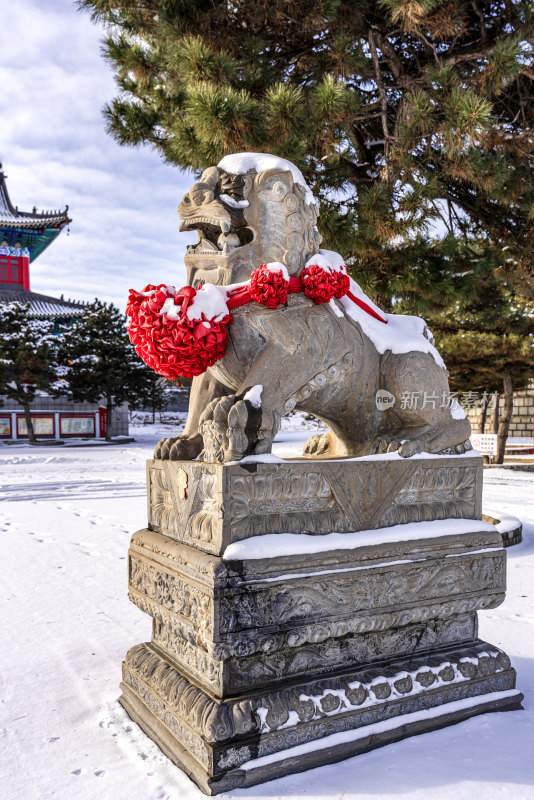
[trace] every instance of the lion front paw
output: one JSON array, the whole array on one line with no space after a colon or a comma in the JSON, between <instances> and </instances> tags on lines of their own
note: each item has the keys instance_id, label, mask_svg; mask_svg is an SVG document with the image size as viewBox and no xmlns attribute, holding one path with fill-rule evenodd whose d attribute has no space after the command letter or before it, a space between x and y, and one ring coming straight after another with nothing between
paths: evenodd
<instances>
[{"instance_id":1,"label":"lion front paw","mask_svg":"<svg viewBox=\"0 0 534 800\"><path fill-rule=\"evenodd\" d=\"M169 438L164 438L159 441L154 450L154 459L168 459L170 450L173 444L177 441L178 437L171 437Z\"/></svg>"},{"instance_id":2,"label":"lion front paw","mask_svg":"<svg viewBox=\"0 0 534 800\"><path fill-rule=\"evenodd\" d=\"M398 452L401 457L406 458L416 455L424 451L425 447L425 442L416 438L411 440L404 440L400 445Z\"/></svg>"},{"instance_id":3,"label":"lion front paw","mask_svg":"<svg viewBox=\"0 0 534 800\"><path fill-rule=\"evenodd\" d=\"M242 456L246 449L248 441L245 434L245 430L248 414L245 403L241 401L236 402L236 396L232 394L221 399L217 398L209 404L200 419L200 429L203 437L204 447L199 458L204 461L222 463L226 461L239 460Z\"/></svg>"},{"instance_id":4,"label":"lion front paw","mask_svg":"<svg viewBox=\"0 0 534 800\"><path fill-rule=\"evenodd\" d=\"M231 395L213 400L203 414L200 421L200 427L204 444L204 448L200 455L201 460L209 462L223 462L236 461L253 452L269 452L275 430L275 415L266 413L265 408L258 409L249 401L238 395Z\"/></svg>"},{"instance_id":5,"label":"lion front paw","mask_svg":"<svg viewBox=\"0 0 534 800\"><path fill-rule=\"evenodd\" d=\"M330 433L324 434L315 434L308 439L304 445L303 454L309 456L317 456L325 454L328 450L331 444Z\"/></svg>"},{"instance_id":6,"label":"lion front paw","mask_svg":"<svg viewBox=\"0 0 534 800\"><path fill-rule=\"evenodd\" d=\"M200 454L203 444L202 436L198 434L190 437L181 435L160 440L155 449L153 458L167 460L193 460Z\"/></svg>"},{"instance_id":7,"label":"lion front paw","mask_svg":"<svg viewBox=\"0 0 534 800\"><path fill-rule=\"evenodd\" d=\"M380 454L397 452L401 446L401 440L395 436L381 436L374 442L371 453L374 454Z\"/></svg>"}]
</instances>

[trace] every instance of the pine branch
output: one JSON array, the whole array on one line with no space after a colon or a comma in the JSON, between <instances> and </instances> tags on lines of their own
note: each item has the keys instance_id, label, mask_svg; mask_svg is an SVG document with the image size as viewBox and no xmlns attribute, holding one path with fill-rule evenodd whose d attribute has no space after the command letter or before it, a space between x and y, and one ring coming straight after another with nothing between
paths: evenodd
<instances>
[{"instance_id":1,"label":"pine branch","mask_svg":"<svg viewBox=\"0 0 534 800\"><path fill-rule=\"evenodd\" d=\"M530 79L530 80L534 81L534 69L530 66L522 66L520 69L520 74L524 75Z\"/></svg>"},{"instance_id":2,"label":"pine branch","mask_svg":"<svg viewBox=\"0 0 534 800\"><path fill-rule=\"evenodd\" d=\"M382 79L373 30L369 30L368 39L375 71L375 77L380 96L381 106L381 111L382 127L385 141L384 152L386 181L389 185L391 178L389 163L389 155L390 137L388 123L388 106L386 93Z\"/></svg>"},{"instance_id":3,"label":"pine branch","mask_svg":"<svg viewBox=\"0 0 534 800\"><path fill-rule=\"evenodd\" d=\"M471 0L470 4L479 21L480 25L480 33L481 41L484 45L487 39L487 32L483 13L478 6L477 0Z\"/></svg>"}]
</instances>

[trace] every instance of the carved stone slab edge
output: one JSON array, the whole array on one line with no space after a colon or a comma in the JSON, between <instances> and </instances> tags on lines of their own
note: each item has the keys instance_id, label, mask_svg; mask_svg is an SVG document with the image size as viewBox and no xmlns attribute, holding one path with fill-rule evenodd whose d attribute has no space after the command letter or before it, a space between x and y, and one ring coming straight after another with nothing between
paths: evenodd
<instances>
[{"instance_id":1,"label":"carved stone slab edge","mask_svg":"<svg viewBox=\"0 0 534 800\"><path fill-rule=\"evenodd\" d=\"M311 614L316 621L325 621L344 613L389 610L393 607L407 607L432 602L439 598L447 599L458 598L482 592L494 593L504 591L505 551L473 553L450 559L423 559L403 564L372 565L362 571L357 568L353 570L293 577L289 580L252 584L220 592L218 607L220 634L259 628L267 625L306 624Z\"/></svg>"},{"instance_id":2,"label":"carved stone slab edge","mask_svg":"<svg viewBox=\"0 0 534 800\"><path fill-rule=\"evenodd\" d=\"M193 579L210 587L225 586L227 582L228 562L224 562L221 558L204 552L194 547L175 540L157 531L146 529L141 529L132 535L130 543L130 550L140 555L151 558L172 570L177 570L189 576Z\"/></svg>"},{"instance_id":3,"label":"carved stone slab edge","mask_svg":"<svg viewBox=\"0 0 534 800\"><path fill-rule=\"evenodd\" d=\"M192 622L172 613L165 607L143 594L131 589L128 598L142 611L163 625L172 629L174 635L205 650L214 659L222 661L234 657L246 657L258 652L271 653L280 650L295 649L309 643L319 644L333 639L400 629L410 625L444 621L496 607L503 602L504 593L487 596L483 594L451 601L441 600L424 607L406 606L394 611L380 610L376 613L367 612L360 617L349 616L336 618L330 621L281 629L272 625L261 630L255 630L253 639L248 631L224 636L218 641L207 640L199 636L199 628Z\"/></svg>"},{"instance_id":4,"label":"carved stone slab edge","mask_svg":"<svg viewBox=\"0 0 534 800\"><path fill-rule=\"evenodd\" d=\"M350 742L296 757L292 754L274 764L245 771L238 766L214 777L189 752L169 729L129 687L122 682L121 686L123 693L119 700L132 720L138 724L141 728L180 769L194 781L205 794L211 796L238 788L244 788L298 772L339 761L400 740L405 738L445 727L487 712L514 710L521 708L523 694L517 693L511 698L487 701L485 695L479 695L480 702L476 706L452 713L445 714L419 722L404 724L379 735L375 734ZM253 755L249 746L230 748L224 756L229 762Z\"/></svg>"},{"instance_id":5,"label":"carved stone slab edge","mask_svg":"<svg viewBox=\"0 0 534 800\"><path fill-rule=\"evenodd\" d=\"M480 594L502 594L504 587L505 550L493 552L474 553L456 558L374 567L364 571L306 577L284 582L245 586L238 591L234 589L213 591L175 570L169 570L153 560L145 559L132 552L129 557L129 587L132 592L148 597L186 620L190 620L200 627L208 640L216 641L226 634L275 626L280 627L308 624L311 615L315 621L324 622L343 614L387 611L435 602L439 598L445 601Z\"/></svg>"},{"instance_id":6,"label":"carved stone slab edge","mask_svg":"<svg viewBox=\"0 0 534 800\"><path fill-rule=\"evenodd\" d=\"M209 772L207 767L197 760L183 744L178 734L171 732L172 721L168 718L168 726L151 710L152 699L147 696L143 698L128 685L121 681L120 687L122 691L119 701L129 716L148 736L176 766L195 782L204 793L209 796L219 793L222 789L213 791L210 785ZM243 783L242 778L232 785L237 786Z\"/></svg>"},{"instance_id":7,"label":"carved stone slab edge","mask_svg":"<svg viewBox=\"0 0 534 800\"><path fill-rule=\"evenodd\" d=\"M360 635L351 634L337 639L330 638L320 643L313 642L294 648L279 650L271 654L257 653L248 657L232 658L223 663L224 683L228 694L281 684L288 680L303 680L307 677L320 674L325 678L330 674L382 659L409 657L430 649L474 640L477 636L477 626L476 613L468 617L456 617L452 619L435 621L431 624L410 624L402 628L377 631Z\"/></svg>"},{"instance_id":8,"label":"carved stone slab edge","mask_svg":"<svg viewBox=\"0 0 534 800\"><path fill-rule=\"evenodd\" d=\"M286 758L270 764L245 770L238 767L231 770L221 777L217 776L209 780L209 793L213 795L236 788L244 788L298 772L337 762L348 758L398 741L411 736L429 732L463 721L477 715L490 712L520 709L523 695L518 693L511 697L498 700L485 700L489 692L480 696L480 703L471 707L415 722L402 723L398 726L379 734L373 733L354 741L327 747L297 756L289 752ZM232 751L227 758L234 756Z\"/></svg>"},{"instance_id":9,"label":"carved stone slab edge","mask_svg":"<svg viewBox=\"0 0 534 800\"><path fill-rule=\"evenodd\" d=\"M128 652L123 667L123 680L130 684L132 675L164 699L167 707L208 743L222 743L246 736L309 728L309 724L321 721L331 724L334 719L349 717L356 712L373 710L385 701L428 696L445 686L455 687L501 674L515 677L508 656L498 648L479 641L473 644L424 653L409 659L391 659L326 677L294 683L288 686L227 699L216 699L192 683L171 663L149 644L137 645ZM507 683L503 688L515 688Z\"/></svg>"},{"instance_id":10,"label":"carved stone slab edge","mask_svg":"<svg viewBox=\"0 0 534 800\"><path fill-rule=\"evenodd\" d=\"M347 532L439 518L480 518L481 459L477 457L445 457L437 459L418 459L374 461L297 461L289 462L213 465L190 461L177 462L150 460L147 466L150 527L207 552L220 555L231 542L281 530L319 535L333 531Z\"/></svg>"},{"instance_id":11,"label":"carved stone slab edge","mask_svg":"<svg viewBox=\"0 0 534 800\"><path fill-rule=\"evenodd\" d=\"M468 697L480 696L482 709L485 694L515 688L515 671L510 668L507 656L493 646L479 643L477 658L472 655L460 661L462 650L458 651L456 662L443 663L444 653L434 655L434 663L423 667L411 664L421 677L432 675L440 684L438 688L425 688L410 696L409 681L413 681L414 669L391 675L395 665L390 665L389 675L377 679L370 675L367 684L353 688L351 710L341 715L333 704L340 701L338 692L328 692L328 680L321 694L310 698L314 704L323 703L320 714L299 725L289 726L279 722L277 729L271 730L267 722L268 717L258 704L252 715L256 732L250 732L251 709L246 707L248 700L235 704L241 708L232 712L232 727L237 738L228 742L228 708L221 718L217 711L229 704L217 703L191 684L144 644L130 650L124 668L123 695L120 700L128 712L179 766L183 766L204 791L210 794L243 784L243 775L234 777L230 783L218 779L244 762L341 731L349 730L422 709L431 708ZM384 692L387 685L391 691L389 698L378 697L370 707L356 695L363 688L370 694ZM279 762L272 771L260 772L259 781L294 771ZM280 692L270 696L271 712L280 716ZM503 708L519 708L523 696L518 694L502 705ZM317 758L300 769L325 763L324 754L319 752ZM460 683L451 675L463 665L465 678ZM378 746L389 741L385 738L371 746ZM267 729L258 731L258 724L266 725ZM416 732L432 729L422 725ZM353 704L359 700L363 708L359 709ZM352 752L344 750L341 759ZM403 665L403 661L396 661L396 668ZM181 717L189 713L188 723ZM483 710L497 710L497 705ZM477 712L470 709L466 717ZM173 737L177 739L178 747L174 746ZM197 725L203 730L195 734ZM446 725L457 720L441 722Z\"/></svg>"},{"instance_id":12,"label":"carved stone slab edge","mask_svg":"<svg viewBox=\"0 0 534 800\"><path fill-rule=\"evenodd\" d=\"M410 698L389 698L373 709L353 712L344 716L333 717L314 720L299 728L289 728L271 733L260 733L258 756L268 755L333 734L355 729L390 718L429 708L436 708L443 704L496 691L511 689L515 687L515 673L509 670L506 674L473 680L463 685L452 685L431 690ZM229 760L228 745L224 745L223 764L220 758L216 758L217 766L227 766Z\"/></svg>"},{"instance_id":13,"label":"carved stone slab edge","mask_svg":"<svg viewBox=\"0 0 534 800\"><path fill-rule=\"evenodd\" d=\"M263 640L264 646L257 652L258 646L254 638L244 638L242 651L238 657L226 656L220 660L182 638L181 632L168 625L155 621L152 640L156 646L195 682L221 697L278 685L289 680L303 679L312 674L324 675L380 659L412 655L435 648L472 641L478 636L476 614L444 620L433 620L429 623L408 624L403 628L381 630L364 634L348 634L338 639L330 637L321 642L313 641L294 647L281 648L276 636Z\"/></svg>"},{"instance_id":14,"label":"carved stone slab edge","mask_svg":"<svg viewBox=\"0 0 534 800\"><path fill-rule=\"evenodd\" d=\"M149 709L178 739L182 745L193 758L207 770L213 767L212 747L180 717L170 709L168 704L163 697L152 689L147 683L137 676L134 672L123 665L123 680L120 685L123 692L132 699L134 697L142 701L145 707ZM122 697L118 699L122 702ZM154 740L159 744L158 740Z\"/></svg>"},{"instance_id":15,"label":"carved stone slab edge","mask_svg":"<svg viewBox=\"0 0 534 800\"><path fill-rule=\"evenodd\" d=\"M502 539L496 530L440 536L430 539L415 539L371 545L365 545L365 531L361 532L361 543L355 548L307 554L275 557L267 559L253 559L241 561L227 561L227 584L238 587L264 581L273 582L276 578L290 574L305 573L313 578L313 573L327 570L338 571L349 568L387 566L387 562L396 561L421 561L427 559L442 560L447 557L458 556L467 556L476 551L500 550L502 546Z\"/></svg>"},{"instance_id":16,"label":"carved stone slab edge","mask_svg":"<svg viewBox=\"0 0 534 800\"><path fill-rule=\"evenodd\" d=\"M386 561L431 558L441 559L447 556L468 554L472 551L502 549L502 538L497 529L460 533L432 538L412 539L369 545L365 544L365 531L361 532L361 543L354 548L240 561L225 560L167 536L157 531L142 529L133 534L130 544L131 551L156 561L170 569L177 570L206 585L220 588L243 585L293 573L311 573L325 570L374 565L378 566Z\"/></svg>"}]
</instances>

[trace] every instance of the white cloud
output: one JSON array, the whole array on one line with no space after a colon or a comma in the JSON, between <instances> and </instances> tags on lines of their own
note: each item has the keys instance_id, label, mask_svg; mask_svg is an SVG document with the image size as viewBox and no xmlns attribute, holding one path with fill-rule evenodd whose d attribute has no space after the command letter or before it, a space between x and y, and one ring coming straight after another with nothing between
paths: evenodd
<instances>
[{"instance_id":1,"label":"white cloud","mask_svg":"<svg viewBox=\"0 0 534 800\"><path fill-rule=\"evenodd\" d=\"M40 292L88 300L97 296L124 306L129 287L142 288L147 282L181 285L186 281L183 260L186 245L195 236L178 233L177 204L192 182L192 175L165 164L150 148L122 148L106 133L101 108L117 94L111 71L100 55L101 31L68 0L2 0L2 45L0 49L0 153L12 202L23 210L62 207L68 203L72 222L70 236L64 230L56 240L31 266L31 289Z\"/></svg>"}]
</instances>

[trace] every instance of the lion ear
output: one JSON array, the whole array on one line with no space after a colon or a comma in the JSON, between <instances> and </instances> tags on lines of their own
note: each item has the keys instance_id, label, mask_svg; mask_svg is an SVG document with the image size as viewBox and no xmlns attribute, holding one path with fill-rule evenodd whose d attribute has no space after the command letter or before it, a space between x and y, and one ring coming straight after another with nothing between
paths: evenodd
<instances>
[{"instance_id":1,"label":"lion ear","mask_svg":"<svg viewBox=\"0 0 534 800\"><path fill-rule=\"evenodd\" d=\"M292 174L289 170L285 170L278 168L264 170L256 175L255 181L256 187L258 191L267 189L271 189L276 197L281 200L289 192L293 190L294 183Z\"/></svg>"}]
</instances>

